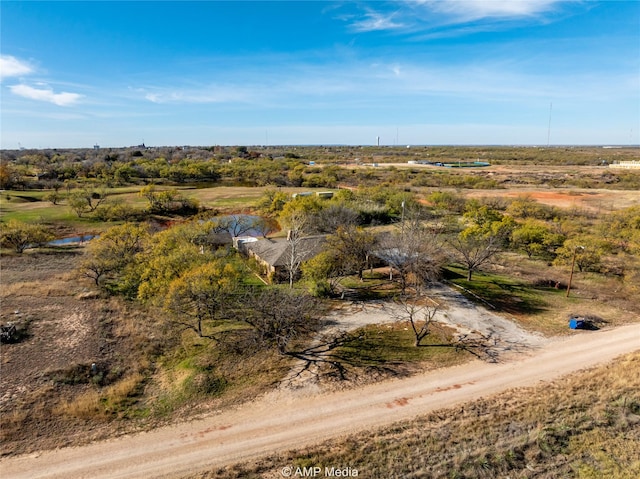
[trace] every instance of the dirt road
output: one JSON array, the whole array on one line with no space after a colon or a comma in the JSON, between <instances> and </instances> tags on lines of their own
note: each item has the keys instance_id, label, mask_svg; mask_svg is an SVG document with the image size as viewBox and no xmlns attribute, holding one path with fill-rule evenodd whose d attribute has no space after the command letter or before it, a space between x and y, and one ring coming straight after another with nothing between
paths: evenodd
<instances>
[{"instance_id":1,"label":"dirt road","mask_svg":"<svg viewBox=\"0 0 640 479\"><path fill-rule=\"evenodd\" d=\"M375 384L360 389L301 397L286 395L260 398L233 411L229 411L200 420L89 445L3 459L0 463L2 478L90 478L173 477L210 467L234 463L269 452L309 445L328 438L372 428L512 388L550 380L575 371L608 361L619 355L640 349L640 325L630 325L615 329L591 332L581 331L570 337L549 341L538 349L511 361L497 364L477 361L453 368L404 379Z\"/></svg>"}]
</instances>

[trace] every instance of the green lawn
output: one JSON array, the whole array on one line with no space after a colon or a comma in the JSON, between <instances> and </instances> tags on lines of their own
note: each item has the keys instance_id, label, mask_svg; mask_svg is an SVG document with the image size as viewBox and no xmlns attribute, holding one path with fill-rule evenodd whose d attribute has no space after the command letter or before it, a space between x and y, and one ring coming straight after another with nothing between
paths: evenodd
<instances>
[{"instance_id":1,"label":"green lawn","mask_svg":"<svg viewBox=\"0 0 640 479\"><path fill-rule=\"evenodd\" d=\"M445 278L450 282L463 288L462 292L471 299L476 301L480 300L491 309L512 314L533 314L538 313L547 308L546 298L550 295L560 295L563 291L549 287L535 286L531 284L505 275L483 272L474 272L471 282L466 279L466 270L458 266L450 266L445 269Z\"/></svg>"},{"instance_id":2,"label":"green lawn","mask_svg":"<svg viewBox=\"0 0 640 479\"><path fill-rule=\"evenodd\" d=\"M408 363L429 363L429 367L442 367L449 366L463 362L470 358L469 353L455 348L451 346L446 329L435 325L431 328L432 333L422 340L422 345L418 347L414 346L415 337L409 323L398 322L392 324L367 326L349 334L348 339L344 344L335 350L334 357L346 366L379 368L392 370L396 367Z\"/></svg>"}]
</instances>

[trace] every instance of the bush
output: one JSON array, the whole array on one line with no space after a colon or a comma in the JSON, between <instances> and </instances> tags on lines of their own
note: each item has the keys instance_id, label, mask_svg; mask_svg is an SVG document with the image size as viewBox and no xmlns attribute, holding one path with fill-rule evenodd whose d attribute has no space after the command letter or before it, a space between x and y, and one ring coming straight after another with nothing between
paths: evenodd
<instances>
[{"instance_id":1,"label":"bush","mask_svg":"<svg viewBox=\"0 0 640 479\"><path fill-rule=\"evenodd\" d=\"M0 235L0 243L5 247L13 248L15 252L21 254L26 248L42 245L52 240L55 236L46 228L39 224L30 224L15 220L11 220L5 225L3 225Z\"/></svg>"}]
</instances>

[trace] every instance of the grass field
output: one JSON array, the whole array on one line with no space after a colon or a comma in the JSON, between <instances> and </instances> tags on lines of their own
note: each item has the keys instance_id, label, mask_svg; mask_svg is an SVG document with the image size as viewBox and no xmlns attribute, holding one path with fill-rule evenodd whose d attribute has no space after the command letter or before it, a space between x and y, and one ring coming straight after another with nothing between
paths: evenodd
<instances>
[{"instance_id":1,"label":"grass field","mask_svg":"<svg viewBox=\"0 0 640 479\"><path fill-rule=\"evenodd\" d=\"M82 229L99 222L87 214L81 218L69 207L64 199L56 206L42 198L51 191L44 190L30 190L26 191L6 190L0 193L0 219L7 221L14 219L26 222L41 222L49 224L55 223ZM203 188L199 188L192 186L174 187L158 186L158 191L170 189L176 189L187 198L195 199L203 207L210 209L219 209L227 211L240 212L254 208L258 200L268 187L247 187L219 186ZM111 200L121 201L138 210L142 210L148 206L147 200L138 194L140 187L127 187L106 189ZM327 191L327 189L299 188L281 188L280 191L291 193L310 191Z\"/></svg>"}]
</instances>

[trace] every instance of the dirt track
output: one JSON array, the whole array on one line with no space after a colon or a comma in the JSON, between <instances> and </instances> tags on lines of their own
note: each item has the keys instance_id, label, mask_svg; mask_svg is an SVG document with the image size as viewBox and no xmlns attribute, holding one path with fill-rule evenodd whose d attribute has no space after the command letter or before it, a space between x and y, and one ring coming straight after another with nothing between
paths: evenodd
<instances>
[{"instance_id":1,"label":"dirt track","mask_svg":"<svg viewBox=\"0 0 640 479\"><path fill-rule=\"evenodd\" d=\"M123 437L82 447L69 448L4 459L0 463L3 478L39 478L43 477L76 478L174 477L210 467L234 463L270 452L306 446L328 438L372 428L512 388L548 381L578 370L608 361L619 355L640 349L640 325L630 325L611 330L590 332L582 331L570 337L550 341L528 356L500 364L476 362L407 379L385 382L354 390L303 397L270 395L237 409L196 421L172 426L141 434Z\"/></svg>"}]
</instances>

